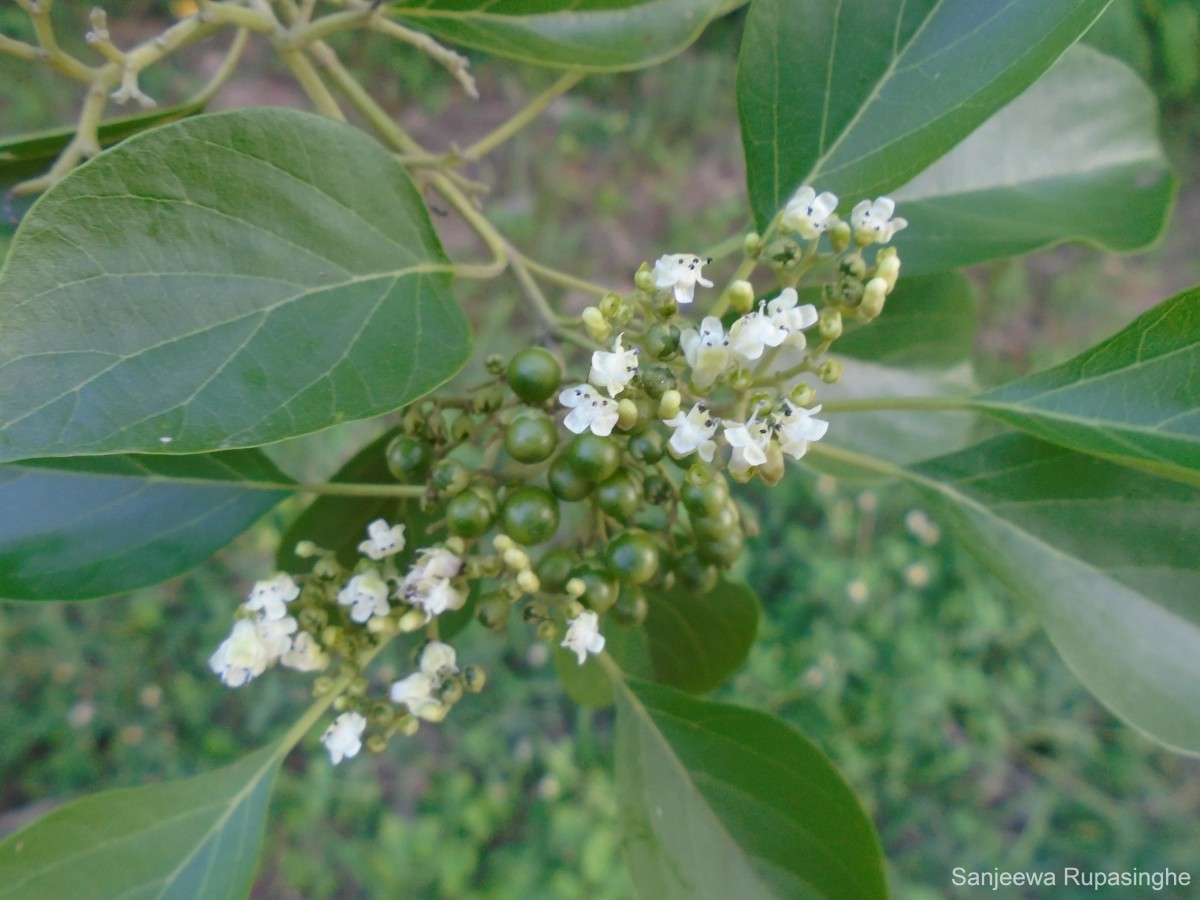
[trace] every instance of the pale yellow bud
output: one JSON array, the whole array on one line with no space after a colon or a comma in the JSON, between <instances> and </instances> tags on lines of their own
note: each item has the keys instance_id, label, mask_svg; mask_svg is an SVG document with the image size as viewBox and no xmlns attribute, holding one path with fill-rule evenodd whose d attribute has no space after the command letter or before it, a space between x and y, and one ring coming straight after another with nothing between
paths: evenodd
<instances>
[{"instance_id":1,"label":"pale yellow bud","mask_svg":"<svg viewBox=\"0 0 1200 900\"><path fill-rule=\"evenodd\" d=\"M582 321L591 338L601 343L607 342L613 330L598 307L591 306L584 309L582 315Z\"/></svg>"},{"instance_id":2,"label":"pale yellow bud","mask_svg":"<svg viewBox=\"0 0 1200 900\"><path fill-rule=\"evenodd\" d=\"M864 287L863 295L859 308L860 315L866 322L875 318L882 312L888 291L887 281L881 277L876 277L869 280Z\"/></svg>"},{"instance_id":3,"label":"pale yellow bud","mask_svg":"<svg viewBox=\"0 0 1200 900\"><path fill-rule=\"evenodd\" d=\"M526 592L532 594L540 591L540 580L536 574L528 568L519 573L516 580L518 585Z\"/></svg>"},{"instance_id":4,"label":"pale yellow bud","mask_svg":"<svg viewBox=\"0 0 1200 900\"><path fill-rule=\"evenodd\" d=\"M572 597L577 598L583 595L587 590L585 582L581 579L577 578L570 578L566 584L565 589L567 594Z\"/></svg>"},{"instance_id":5,"label":"pale yellow bud","mask_svg":"<svg viewBox=\"0 0 1200 900\"><path fill-rule=\"evenodd\" d=\"M450 536L445 542L445 548L457 556L461 557L464 553L466 548L465 543L461 537L457 536Z\"/></svg>"},{"instance_id":6,"label":"pale yellow bud","mask_svg":"<svg viewBox=\"0 0 1200 900\"><path fill-rule=\"evenodd\" d=\"M679 413L682 401L682 397L679 391L671 388L670 390L664 391L660 399L659 408L659 418L664 420L669 419Z\"/></svg>"},{"instance_id":7,"label":"pale yellow bud","mask_svg":"<svg viewBox=\"0 0 1200 900\"><path fill-rule=\"evenodd\" d=\"M411 609L402 615L398 622L398 627L401 632L406 633L410 633L418 630L426 624L427 620L426 616L422 611L415 609Z\"/></svg>"},{"instance_id":8,"label":"pale yellow bud","mask_svg":"<svg viewBox=\"0 0 1200 900\"><path fill-rule=\"evenodd\" d=\"M515 547L515 543L507 534L497 534L493 540L493 545L496 550L503 553Z\"/></svg>"},{"instance_id":9,"label":"pale yellow bud","mask_svg":"<svg viewBox=\"0 0 1200 900\"><path fill-rule=\"evenodd\" d=\"M752 284L748 281L739 279L732 282L729 287L728 294L732 309L740 314L750 313L754 306L755 296Z\"/></svg>"},{"instance_id":10,"label":"pale yellow bud","mask_svg":"<svg viewBox=\"0 0 1200 900\"><path fill-rule=\"evenodd\" d=\"M619 401L618 406L618 427L623 430L627 430L635 426L638 421L638 409L635 402L627 398Z\"/></svg>"},{"instance_id":11,"label":"pale yellow bud","mask_svg":"<svg viewBox=\"0 0 1200 900\"><path fill-rule=\"evenodd\" d=\"M506 565L511 569L518 572L530 569L530 560L527 554L523 550L513 547L504 552L504 560Z\"/></svg>"},{"instance_id":12,"label":"pale yellow bud","mask_svg":"<svg viewBox=\"0 0 1200 900\"><path fill-rule=\"evenodd\" d=\"M881 259L877 260L876 271L876 277L883 279L887 286L887 294L894 289L900 269L900 261L893 248L889 247L890 253L885 256L883 251L880 255Z\"/></svg>"}]
</instances>

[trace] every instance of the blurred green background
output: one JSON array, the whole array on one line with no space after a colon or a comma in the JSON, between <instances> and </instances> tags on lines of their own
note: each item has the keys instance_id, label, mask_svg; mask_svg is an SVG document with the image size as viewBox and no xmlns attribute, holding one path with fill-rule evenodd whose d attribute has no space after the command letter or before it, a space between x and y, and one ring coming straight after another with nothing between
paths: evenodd
<instances>
[{"instance_id":1,"label":"blurred green background","mask_svg":"<svg viewBox=\"0 0 1200 900\"><path fill-rule=\"evenodd\" d=\"M1065 669L1028 609L1013 602L904 491L856 488L798 470L776 489L745 492L771 538L752 541L739 569L765 600L761 640L721 698L770 710L801 728L830 754L862 796L883 837L897 897L952 897L951 868L1153 870L1168 866L1200 876L1200 762L1164 752L1105 712ZM459 640L459 659L482 663L491 675L487 692L457 707L449 722L333 770L315 742L289 760L281 778L256 898L619 898L631 895L620 859L610 761L612 714L576 709L561 695L547 650L514 624L504 638L470 628ZM220 687L205 665L251 581L269 571L278 536L300 507L287 504L192 575L130 596L83 604L0 604L0 832L5 833L80 792L182 776L219 765L270 739L307 700L304 680L273 672L237 693ZM541 261L623 288L644 258L714 244L746 225L732 85L740 16L720 21L685 55L648 73L593 78L472 173L493 187L485 209L516 244ZM1161 100L1163 136L1183 186L1173 226L1155 249L1125 258L1074 246L973 270L981 314L975 373L985 385L1059 362L1122 326L1157 301L1200 281L1197 151L1200 138L1200 1L1118 0L1087 39L1137 68ZM554 77L546 72L475 59L482 100L473 104L432 64L356 38L338 47L425 145L465 144L498 123ZM53 75L0 59L0 122L6 136L69 121L80 99ZM252 44L243 71L218 99L217 108L255 103L305 104L265 47ZM381 424L371 422L271 449L294 474L326 475ZM164 103L186 98L220 59L220 39L148 74L142 86ZM118 43L151 36L171 14L167 3L130 0L108 5ZM479 321L501 322L516 306L510 284L467 287L461 295ZM59 3L60 32L80 37L86 26L82 5ZM453 252L470 256L473 244L451 221L438 221ZM0 32L24 36L25 14L10 5L0 11Z\"/></svg>"}]
</instances>

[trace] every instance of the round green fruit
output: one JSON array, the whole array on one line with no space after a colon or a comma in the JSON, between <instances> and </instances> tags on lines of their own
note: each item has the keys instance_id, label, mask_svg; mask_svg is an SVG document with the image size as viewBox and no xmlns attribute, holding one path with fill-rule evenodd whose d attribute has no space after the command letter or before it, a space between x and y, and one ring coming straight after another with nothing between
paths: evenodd
<instances>
[{"instance_id":1,"label":"round green fruit","mask_svg":"<svg viewBox=\"0 0 1200 900\"><path fill-rule=\"evenodd\" d=\"M718 569L712 564L704 560L695 552L690 552L681 556L676 562L674 569L676 577L676 583L679 588L691 594L704 594L710 591L716 586L719 575Z\"/></svg>"},{"instance_id":2,"label":"round green fruit","mask_svg":"<svg viewBox=\"0 0 1200 900\"><path fill-rule=\"evenodd\" d=\"M578 598L583 605L599 614L607 612L617 601L619 594L618 582L611 573L596 565L588 563L576 568L570 577L579 579L585 586L585 592Z\"/></svg>"},{"instance_id":3,"label":"round green fruit","mask_svg":"<svg viewBox=\"0 0 1200 900\"><path fill-rule=\"evenodd\" d=\"M620 465L621 453L617 442L609 437L600 437L589 432L576 436L568 446L564 454L569 464L578 474L594 484L601 482L616 472Z\"/></svg>"},{"instance_id":4,"label":"round green fruit","mask_svg":"<svg viewBox=\"0 0 1200 900\"><path fill-rule=\"evenodd\" d=\"M652 465L661 460L664 454L664 440L662 434L654 429L648 429L629 439L628 448L630 453L636 460Z\"/></svg>"},{"instance_id":5,"label":"round green fruit","mask_svg":"<svg viewBox=\"0 0 1200 900\"><path fill-rule=\"evenodd\" d=\"M602 482L596 488L596 499L602 511L623 524L638 510L642 501L642 493L634 479L625 471L618 471Z\"/></svg>"},{"instance_id":6,"label":"round green fruit","mask_svg":"<svg viewBox=\"0 0 1200 900\"><path fill-rule=\"evenodd\" d=\"M536 573L543 589L552 592L559 592L564 590L567 582L578 563L578 558L575 554L568 550L560 548L549 551L541 558L536 567Z\"/></svg>"},{"instance_id":7,"label":"round green fruit","mask_svg":"<svg viewBox=\"0 0 1200 900\"><path fill-rule=\"evenodd\" d=\"M618 601L613 608L612 613L618 624L627 627L633 627L641 624L645 619L648 612L648 603L644 591L640 588L626 585L621 589Z\"/></svg>"},{"instance_id":8,"label":"round green fruit","mask_svg":"<svg viewBox=\"0 0 1200 900\"><path fill-rule=\"evenodd\" d=\"M451 533L464 538L475 538L485 533L491 526L494 520L494 510L486 498L477 489L469 489L454 497L447 506L446 511L447 527Z\"/></svg>"},{"instance_id":9,"label":"round green fruit","mask_svg":"<svg viewBox=\"0 0 1200 900\"><path fill-rule=\"evenodd\" d=\"M589 496L594 486L592 482L578 473L564 454L559 456L551 465L547 474L547 479L551 489L556 496L565 501L577 501Z\"/></svg>"},{"instance_id":10,"label":"round green fruit","mask_svg":"<svg viewBox=\"0 0 1200 900\"><path fill-rule=\"evenodd\" d=\"M548 491L540 487L528 486L517 489L505 499L501 511L503 530L514 540L523 545L534 545L544 542L554 535L559 525L558 500Z\"/></svg>"},{"instance_id":11,"label":"round green fruit","mask_svg":"<svg viewBox=\"0 0 1200 900\"><path fill-rule=\"evenodd\" d=\"M386 450L387 465L393 476L401 483L416 483L423 481L429 470L432 460L432 453L429 446L424 441L409 435L402 434L393 439Z\"/></svg>"},{"instance_id":12,"label":"round green fruit","mask_svg":"<svg viewBox=\"0 0 1200 900\"><path fill-rule=\"evenodd\" d=\"M528 348L516 354L510 362L507 371L507 382L517 397L527 404L539 404L550 398L558 389L561 383L561 366L555 357L543 348Z\"/></svg>"},{"instance_id":13,"label":"round green fruit","mask_svg":"<svg viewBox=\"0 0 1200 900\"><path fill-rule=\"evenodd\" d=\"M680 488L681 499L688 512L695 517L716 516L725 508L729 498L728 485L720 475L713 477L710 482L702 486L698 486L685 479Z\"/></svg>"},{"instance_id":14,"label":"round green fruit","mask_svg":"<svg viewBox=\"0 0 1200 900\"><path fill-rule=\"evenodd\" d=\"M660 560L660 551L658 545L648 534L638 531L631 531L620 535L609 544L605 553L605 561L610 571L622 581L634 585L644 584L652 579L658 571Z\"/></svg>"},{"instance_id":15,"label":"round green fruit","mask_svg":"<svg viewBox=\"0 0 1200 900\"><path fill-rule=\"evenodd\" d=\"M697 551L700 557L721 567L727 567L733 564L740 556L744 546L744 538L740 530L733 530L717 538L699 540L697 544Z\"/></svg>"},{"instance_id":16,"label":"round green fruit","mask_svg":"<svg viewBox=\"0 0 1200 900\"><path fill-rule=\"evenodd\" d=\"M557 445L557 430L552 420L542 413L516 417L507 427L504 440L505 449L512 458L523 463L539 463L549 458L553 453Z\"/></svg>"}]
</instances>

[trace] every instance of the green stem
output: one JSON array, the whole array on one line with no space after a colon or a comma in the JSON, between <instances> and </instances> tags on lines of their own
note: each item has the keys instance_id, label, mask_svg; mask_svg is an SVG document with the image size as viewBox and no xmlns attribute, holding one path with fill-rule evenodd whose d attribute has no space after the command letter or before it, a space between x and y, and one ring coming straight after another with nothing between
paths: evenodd
<instances>
[{"instance_id":1,"label":"green stem","mask_svg":"<svg viewBox=\"0 0 1200 900\"><path fill-rule=\"evenodd\" d=\"M297 81L313 103L318 112L337 121L345 121L345 117L335 99L308 58L299 50L286 50L280 47L279 52L280 56L292 72Z\"/></svg>"},{"instance_id":2,"label":"green stem","mask_svg":"<svg viewBox=\"0 0 1200 900\"><path fill-rule=\"evenodd\" d=\"M560 324L559 318L550 306L519 254L514 249L509 259L510 270L537 314L541 317L551 332L561 339L575 344L589 351L602 349L588 338Z\"/></svg>"},{"instance_id":3,"label":"green stem","mask_svg":"<svg viewBox=\"0 0 1200 900\"><path fill-rule=\"evenodd\" d=\"M892 463L867 455L826 443L812 443L809 448L808 453L816 457L849 464L888 477L905 477L908 473L902 468Z\"/></svg>"},{"instance_id":4,"label":"green stem","mask_svg":"<svg viewBox=\"0 0 1200 900\"><path fill-rule=\"evenodd\" d=\"M608 289L604 287L534 261L510 246L509 250L510 256L518 257L523 265L531 272L546 280L567 288L598 296L602 296L608 293Z\"/></svg>"},{"instance_id":5,"label":"green stem","mask_svg":"<svg viewBox=\"0 0 1200 900\"><path fill-rule=\"evenodd\" d=\"M556 99L579 83L586 76L585 72L568 72L555 81L549 88L536 97L514 115L491 132L461 152L462 158L473 161L477 160L510 138L518 131L536 119Z\"/></svg>"},{"instance_id":6,"label":"green stem","mask_svg":"<svg viewBox=\"0 0 1200 900\"><path fill-rule=\"evenodd\" d=\"M881 397L830 401L823 404L822 411L826 413L866 412L883 411L916 411L959 412L968 411L971 407L970 397L923 396L925 397Z\"/></svg>"},{"instance_id":7,"label":"green stem","mask_svg":"<svg viewBox=\"0 0 1200 900\"><path fill-rule=\"evenodd\" d=\"M249 31L244 28L238 28L230 45L220 65L203 89L188 102L202 106L206 105L228 80L236 69L249 37Z\"/></svg>"}]
</instances>

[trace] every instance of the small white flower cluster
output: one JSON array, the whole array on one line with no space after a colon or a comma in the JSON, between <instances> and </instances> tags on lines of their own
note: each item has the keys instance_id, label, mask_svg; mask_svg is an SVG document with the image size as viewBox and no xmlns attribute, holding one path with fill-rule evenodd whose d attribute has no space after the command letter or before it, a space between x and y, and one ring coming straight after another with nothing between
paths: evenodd
<instances>
[{"instance_id":1,"label":"small white flower cluster","mask_svg":"<svg viewBox=\"0 0 1200 900\"><path fill-rule=\"evenodd\" d=\"M693 302L695 286L713 287L713 282L702 277L702 267L711 262L711 258L703 258L688 254L668 254L660 257L652 270L653 286L659 290L672 290L677 304L689 304Z\"/></svg>"},{"instance_id":2,"label":"small white flower cluster","mask_svg":"<svg viewBox=\"0 0 1200 900\"><path fill-rule=\"evenodd\" d=\"M436 723L442 721L449 709L449 705L439 696L439 692L449 677L458 673L456 651L447 644L435 640L427 643L421 653L418 670L393 684L390 691L391 698L394 703L405 706L411 715L423 720Z\"/></svg>"},{"instance_id":3,"label":"small white flower cluster","mask_svg":"<svg viewBox=\"0 0 1200 900\"><path fill-rule=\"evenodd\" d=\"M242 617L235 622L231 633L210 658L209 666L227 686L236 688L245 684L277 663L299 671L315 671L324 669L330 660L309 633L298 630L297 620L288 614L287 605L300 595L300 588L290 576L281 573L272 578L256 582L241 609Z\"/></svg>"},{"instance_id":4,"label":"small white flower cluster","mask_svg":"<svg viewBox=\"0 0 1200 900\"><path fill-rule=\"evenodd\" d=\"M735 321L726 335L720 320L714 316L704 317L699 329L687 329L680 335L680 346L691 369L692 384L698 389L704 390L710 387L726 372L745 363L760 359L766 348L789 347L800 351L808 345L803 331L816 323L819 315L813 304L798 305L798 294L793 288L785 288L776 298L760 303L759 309L747 313Z\"/></svg>"},{"instance_id":5,"label":"small white flower cluster","mask_svg":"<svg viewBox=\"0 0 1200 900\"><path fill-rule=\"evenodd\" d=\"M787 455L798 461L804 456L810 443L824 436L828 428L828 421L812 418L821 410L820 405L808 410L784 401L776 411L759 421L757 412L746 422L722 422L709 411L703 402L696 403L687 415L681 412L665 422L674 430L668 444L676 458L682 458L695 451L705 462L712 462L717 446L714 437L718 426L723 426L723 435L731 450L729 470L736 479L745 480L755 468L765 465L772 456Z\"/></svg>"},{"instance_id":6,"label":"small white flower cluster","mask_svg":"<svg viewBox=\"0 0 1200 900\"><path fill-rule=\"evenodd\" d=\"M321 741L329 752L334 765L340 763L342 759L356 757L362 746L362 736L367 724L366 718L360 712L350 711L338 715L321 737Z\"/></svg>"},{"instance_id":7,"label":"small white flower cluster","mask_svg":"<svg viewBox=\"0 0 1200 900\"><path fill-rule=\"evenodd\" d=\"M622 343L623 335L617 335L612 352L594 351L588 383L582 383L560 391L559 402L570 410L563 423L573 433L580 434L588 430L599 436L608 436L616 425L620 416L618 403L613 399L626 388L638 371L638 349L625 349ZM607 390L609 397L602 397L597 388Z\"/></svg>"},{"instance_id":8,"label":"small white flower cluster","mask_svg":"<svg viewBox=\"0 0 1200 900\"><path fill-rule=\"evenodd\" d=\"M782 228L795 233L806 240L815 240L840 221L835 213L839 200L837 196L829 192L818 193L810 185L802 185L786 205L780 220ZM855 205L850 215L850 223L856 242L863 247L873 243L888 244L895 234L909 224L904 218L893 216L895 204L889 197L880 197L874 200L864 200Z\"/></svg>"}]
</instances>

